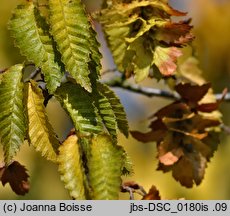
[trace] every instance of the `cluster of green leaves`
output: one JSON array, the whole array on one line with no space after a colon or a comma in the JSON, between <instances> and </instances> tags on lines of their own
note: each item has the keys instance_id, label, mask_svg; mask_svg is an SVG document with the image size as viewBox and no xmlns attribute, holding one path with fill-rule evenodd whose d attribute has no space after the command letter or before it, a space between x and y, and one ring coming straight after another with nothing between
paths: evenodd
<instances>
[{"instance_id":1,"label":"cluster of green leaves","mask_svg":"<svg viewBox=\"0 0 230 216\"><path fill-rule=\"evenodd\" d=\"M117 133L119 129L126 136L128 136L128 124L123 107L114 92L106 85L99 82L100 64L101 55L99 51L95 33L83 5L80 0L49 0L48 15L44 16L39 9L32 1L27 1L16 8L9 23L9 28L16 44L29 63L40 69L41 77L39 81L31 80L27 81L23 80L25 76L26 64L15 65L2 72L0 79L0 115L0 140L4 150L5 164L0 170L0 178L3 184L9 182L13 190L20 195L28 191L27 175L25 168L18 163L14 165L13 159L26 139L45 158L58 164L61 178L73 199L117 199L120 189L122 174L127 174L130 170L127 160L127 156L123 148L117 145ZM72 119L75 129L62 144L58 139L47 117L44 102L46 93L49 97L54 96L60 103ZM22 179L16 171L14 177L8 174L11 168L23 170Z\"/></svg>"},{"instance_id":2,"label":"cluster of green leaves","mask_svg":"<svg viewBox=\"0 0 230 216\"><path fill-rule=\"evenodd\" d=\"M171 16L184 16L186 13L175 10L168 5L167 1L153 0L135 0L131 1L123 0L105 0L101 11L96 16L102 25L110 48L119 71L123 72L128 77L134 74L135 79L138 83L150 75L151 75L159 79L160 78L174 75L177 67L176 62L177 58L182 55L182 53L179 48L191 41L193 37L190 31L192 27L189 25L189 21L183 21L176 23L171 20Z\"/></svg>"}]
</instances>

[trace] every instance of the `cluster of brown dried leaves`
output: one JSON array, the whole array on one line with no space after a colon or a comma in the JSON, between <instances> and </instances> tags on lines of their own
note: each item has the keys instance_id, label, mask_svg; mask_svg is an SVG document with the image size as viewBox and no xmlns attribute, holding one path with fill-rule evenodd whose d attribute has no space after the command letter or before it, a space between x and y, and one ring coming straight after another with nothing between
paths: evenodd
<instances>
[{"instance_id":1,"label":"cluster of brown dried leaves","mask_svg":"<svg viewBox=\"0 0 230 216\"><path fill-rule=\"evenodd\" d=\"M220 120L214 117L205 117L204 113L209 113L218 109L220 101L209 103L200 103L200 101L207 93L210 88L210 84L209 83L201 85L201 86L188 83L182 84L183 83L176 85L175 89L182 98L161 109L150 118L154 118L149 126L150 132L144 133L137 131L132 131L131 133L133 137L142 142L147 142L156 141L158 153L157 156L159 162L157 170L162 170L163 172L167 172L171 171L174 178L181 183L181 185L191 188L194 184L199 185L204 177L205 169L219 143L218 134L215 130L220 124Z\"/></svg>"}]
</instances>

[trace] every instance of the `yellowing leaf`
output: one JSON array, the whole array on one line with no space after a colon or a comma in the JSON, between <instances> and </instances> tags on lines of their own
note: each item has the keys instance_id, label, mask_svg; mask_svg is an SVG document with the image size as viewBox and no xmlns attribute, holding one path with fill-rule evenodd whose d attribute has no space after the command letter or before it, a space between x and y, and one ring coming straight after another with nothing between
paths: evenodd
<instances>
[{"instance_id":1,"label":"yellowing leaf","mask_svg":"<svg viewBox=\"0 0 230 216\"><path fill-rule=\"evenodd\" d=\"M90 184L92 188L93 199L101 200L108 199L115 200L113 199L118 199L118 195L120 190L121 182L121 177L123 165L123 151L116 145L114 145L112 141L108 135L104 134L93 137L91 148L91 157L88 159L89 177Z\"/></svg>"},{"instance_id":2,"label":"yellowing leaf","mask_svg":"<svg viewBox=\"0 0 230 216\"><path fill-rule=\"evenodd\" d=\"M23 90L24 86L22 82L22 75L23 65L18 64L18 65L13 66L7 70L1 75L0 91L0 143L3 147L5 159L6 164L8 165L19 149L24 140L25 135L26 131L26 127L24 111L23 96Z\"/></svg>"},{"instance_id":3,"label":"yellowing leaf","mask_svg":"<svg viewBox=\"0 0 230 216\"><path fill-rule=\"evenodd\" d=\"M170 76L174 74L176 70L177 67L176 62L177 58L182 55L182 53L179 49L175 47L165 48L158 46L157 46L154 53L154 64L158 67L160 71L163 76Z\"/></svg>"},{"instance_id":4,"label":"yellowing leaf","mask_svg":"<svg viewBox=\"0 0 230 216\"><path fill-rule=\"evenodd\" d=\"M156 78L161 78L165 76L170 76L174 75L177 66L176 63L177 58L181 55L181 51L178 49L192 40L193 36L190 32L192 26L189 25L189 21L181 21L176 23L171 20L171 16L183 16L187 14L176 10L175 10L168 5L167 1L148 0L128 1L106 0L108 1L104 1L103 8L97 16L103 27L104 32L118 69L128 77L134 74L136 82L139 82L148 77L151 69L157 72L152 74ZM160 71L161 74L157 73Z\"/></svg>"},{"instance_id":5,"label":"yellowing leaf","mask_svg":"<svg viewBox=\"0 0 230 216\"><path fill-rule=\"evenodd\" d=\"M55 134L46 114L45 108L43 104L44 99L41 91L35 82L31 80L31 83L28 83L27 86L26 93L28 98L27 99L27 104L28 120L29 126L28 131L29 139L30 143L34 146L36 150L40 152L45 158L54 162L56 162L56 156L57 158L56 152L59 146L59 142Z\"/></svg>"},{"instance_id":6,"label":"yellowing leaf","mask_svg":"<svg viewBox=\"0 0 230 216\"><path fill-rule=\"evenodd\" d=\"M66 139L60 147L59 149L59 153L58 158L57 157L59 167L58 169L61 175L61 179L64 183L65 184L65 188L69 191L71 196L75 199L84 200L85 198L84 178L84 174L81 157L81 151L80 153L78 142L77 144L78 139L76 135L71 135Z\"/></svg>"}]
</instances>

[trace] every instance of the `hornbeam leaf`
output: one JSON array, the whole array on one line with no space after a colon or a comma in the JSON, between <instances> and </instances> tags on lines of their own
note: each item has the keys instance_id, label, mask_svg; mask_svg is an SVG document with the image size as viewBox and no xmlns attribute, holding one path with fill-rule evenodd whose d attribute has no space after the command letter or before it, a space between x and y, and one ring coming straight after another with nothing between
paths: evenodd
<instances>
[{"instance_id":1,"label":"hornbeam leaf","mask_svg":"<svg viewBox=\"0 0 230 216\"><path fill-rule=\"evenodd\" d=\"M117 128L118 128L115 114L114 113L111 105L107 97L105 97L102 93L98 93L96 97L95 98L95 103L98 108L99 112L100 115L106 128L115 142L116 142L117 138Z\"/></svg>"},{"instance_id":2,"label":"hornbeam leaf","mask_svg":"<svg viewBox=\"0 0 230 216\"><path fill-rule=\"evenodd\" d=\"M80 85L71 83L70 82L64 84L60 87L59 87L55 93L55 97L57 98L64 108L69 114L74 124L76 131L77 135L90 135L90 133L99 133L103 130L103 126L101 120L101 119L98 115L96 107L94 106L94 102L90 94L83 88Z\"/></svg>"},{"instance_id":3,"label":"hornbeam leaf","mask_svg":"<svg viewBox=\"0 0 230 216\"><path fill-rule=\"evenodd\" d=\"M25 117L24 113L23 94L23 90L24 86L22 82L22 74L23 66L20 64L13 66L6 71L1 75L0 92L0 142L3 146L6 164L8 165L19 149L21 144L23 143L26 131Z\"/></svg>"},{"instance_id":4,"label":"hornbeam leaf","mask_svg":"<svg viewBox=\"0 0 230 216\"><path fill-rule=\"evenodd\" d=\"M41 91L33 80L32 79L30 84L29 82L27 85L26 93L28 97L27 102L28 119L29 125L28 134L30 143L34 146L37 151L41 152L42 156L51 161L56 162L56 157L57 157L56 153L59 146L59 142L55 134L46 114L45 108L43 104L44 99Z\"/></svg>"},{"instance_id":5,"label":"hornbeam leaf","mask_svg":"<svg viewBox=\"0 0 230 216\"><path fill-rule=\"evenodd\" d=\"M61 83L62 75L60 67L56 61L56 57L54 51L53 42L49 34L45 28L44 21L34 6L32 2L28 2L23 5L19 5L14 11L13 15L9 23L9 28L11 31L12 35L15 39L15 44L19 47L22 54L27 57L28 60L34 62L36 66L41 68L44 75L48 90L53 93L60 84Z\"/></svg>"},{"instance_id":6,"label":"hornbeam leaf","mask_svg":"<svg viewBox=\"0 0 230 216\"><path fill-rule=\"evenodd\" d=\"M101 134L93 138L91 146L91 156L88 160L89 177L90 185L92 186L93 194L93 199L101 200L110 199L118 199L121 183L121 179L123 163L123 152L118 146L113 143L109 136L105 134Z\"/></svg>"},{"instance_id":7,"label":"hornbeam leaf","mask_svg":"<svg viewBox=\"0 0 230 216\"><path fill-rule=\"evenodd\" d=\"M107 98L111 106L113 111L116 118L117 125L120 131L127 137L128 137L129 133L128 120L127 122L126 114L122 105L119 99L116 95L107 85L100 83L98 83L98 88L101 93Z\"/></svg>"},{"instance_id":8,"label":"hornbeam leaf","mask_svg":"<svg viewBox=\"0 0 230 216\"><path fill-rule=\"evenodd\" d=\"M84 179L83 164L82 166L81 154L80 152L78 142L77 144L78 139L76 135L70 135L64 142L61 146L60 145L58 159L59 169L58 169L61 175L61 179L64 183L65 184L65 188L69 191L71 196L75 199L79 199L82 200L86 199L85 196Z\"/></svg>"},{"instance_id":9,"label":"hornbeam leaf","mask_svg":"<svg viewBox=\"0 0 230 216\"><path fill-rule=\"evenodd\" d=\"M89 76L90 72L89 68L89 64L92 57L95 61L96 57L100 58L98 49L95 53L95 49L91 50L92 45L99 46L96 43L96 39L92 41L92 37L96 38L95 37L90 24L83 5L80 0L49 0L50 13L50 17L51 31L54 38L57 44L59 50L62 55L62 60L66 67L68 72L71 74L78 84L79 84L88 91L91 92L91 84Z\"/></svg>"}]
</instances>

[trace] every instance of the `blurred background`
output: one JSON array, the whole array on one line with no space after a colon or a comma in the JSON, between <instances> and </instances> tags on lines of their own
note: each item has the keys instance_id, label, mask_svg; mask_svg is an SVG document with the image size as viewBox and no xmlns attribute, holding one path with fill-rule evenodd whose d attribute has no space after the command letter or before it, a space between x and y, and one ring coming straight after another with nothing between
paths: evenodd
<instances>
[{"instance_id":1,"label":"blurred background","mask_svg":"<svg viewBox=\"0 0 230 216\"><path fill-rule=\"evenodd\" d=\"M155 143L143 144L138 142L131 137L131 135L127 140L123 135L119 135L119 143L124 146L133 161L135 174L128 178L124 178L124 180L133 180L143 186L147 191L153 184L158 188L163 199L175 199L179 198L192 199L230 199L230 137L223 133L221 136L221 142L217 151L209 164L203 181L200 186L189 189L184 188L172 178L171 173L164 174L160 171L156 171L157 164L155 147ZM220 92L226 87L230 88L230 0L172 0L171 5L177 9L188 12L187 17L192 17L192 24L194 25L195 45L200 62L200 66L204 72L204 77L212 83L215 92ZM11 190L8 185L4 187L0 184L0 199L69 199L68 194L59 178L57 170L57 166L45 160L28 145L24 144L21 149L16 158L20 163L26 166L30 175L31 188L29 193L25 196L21 197L14 194ZM148 124L146 118L163 106L171 102L167 100L159 98L149 98L118 89L114 89L120 98L126 110L131 130L144 129ZM12 10L19 3L24 0L0 0L0 69L8 67L16 63L21 63L24 59L20 55L18 50L13 45L13 41L10 36L6 26ZM51 100L46 108L51 122L60 138L64 139L72 125L67 115L55 101ZM96 23L96 28L98 32L98 38L102 45L101 50L104 57L102 61L104 71L115 67L109 51L104 41L100 26ZM221 107L223 115L223 120L226 125L230 125L230 103L224 102ZM99 9L101 1L89 0L84 0L88 11L92 12ZM153 86L157 88L162 88L162 83L156 83L152 80L146 80L142 85ZM121 194L121 199L128 199L128 195ZM2 150L0 150L0 161L2 161ZM136 195L136 199L141 198Z\"/></svg>"}]
</instances>

